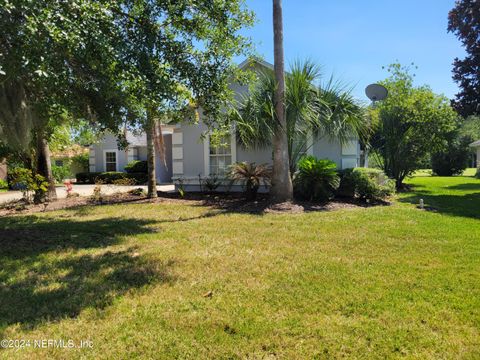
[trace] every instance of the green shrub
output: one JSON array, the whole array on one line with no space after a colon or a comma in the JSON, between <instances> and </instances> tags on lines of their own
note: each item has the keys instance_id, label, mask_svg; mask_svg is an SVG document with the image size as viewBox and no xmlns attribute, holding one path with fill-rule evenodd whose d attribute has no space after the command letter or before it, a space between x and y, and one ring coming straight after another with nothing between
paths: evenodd
<instances>
[{"instance_id":1,"label":"green shrub","mask_svg":"<svg viewBox=\"0 0 480 360\"><path fill-rule=\"evenodd\" d=\"M134 160L130 162L125 166L125 171L128 173L148 173L148 165L147 161Z\"/></svg>"},{"instance_id":2,"label":"green shrub","mask_svg":"<svg viewBox=\"0 0 480 360\"><path fill-rule=\"evenodd\" d=\"M33 175L32 170L18 167L14 169L9 172L10 186L14 189L21 190L23 193L23 199L27 202L35 201L33 203L39 203L45 200L45 196L48 190L49 185L45 178L39 174Z\"/></svg>"},{"instance_id":3,"label":"green shrub","mask_svg":"<svg viewBox=\"0 0 480 360\"><path fill-rule=\"evenodd\" d=\"M70 164L65 164L62 166L58 166L54 164L53 163L51 167L52 169L52 174L54 178L56 183L61 183L70 176Z\"/></svg>"},{"instance_id":4,"label":"green shrub","mask_svg":"<svg viewBox=\"0 0 480 360\"><path fill-rule=\"evenodd\" d=\"M98 172L83 172L81 173L77 173L76 175L76 179L77 183L90 184L91 184L95 183L95 179L102 173Z\"/></svg>"},{"instance_id":5,"label":"green shrub","mask_svg":"<svg viewBox=\"0 0 480 360\"><path fill-rule=\"evenodd\" d=\"M8 189L8 182L6 180L0 179L0 190Z\"/></svg>"},{"instance_id":6,"label":"green shrub","mask_svg":"<svg viewBox=\"0 0 480 360\"><path fill-rule=\"evenodd\" d=\"M257 193L259 188L262 183L269 184L271 179L271 168L265 164L256 165L255 163L241 162L232 165L230 169L229 176L234 182L237 181L243 182L245 185L245 193L247 200L255 200Z\"/></svg>"},{"instance_id":7,"label":"green shrub","mask_svg":"<svg viewBox=\"0 0 480 360\"><path fill-rule=\"evenodd\" d=\"M77 173L76 178L78 183L89 184L94 184L99 180L105 184L113 184L124 179L133 179L135 182L135 184L142 184L146 183L148 179L147 174L143 173L135 173L113 172L94 172L90 173Z\"/></svg>"},{"instance_id":8,"label":"green shrub","mask_svg":"<svg viewBox=\"0 0 480 360\"><path fill-rule=\"evenodd\" d=\"M89 167L89 154L87 151L87 153L76 155L71 159L72 166L77 166L75 167L80 168L86 171Z\"/></svg>"},{"instance_id":9,"label":"green shrub","mask_svg":"<svg viewBox=\"0 0 480 360\"><path fill-rule=\"evenodd\" d=\"M135 185L137 185L146 184L148 181L148 175L145 173L129 173L126 178L135 180Z\"/></svg>"},{"instance_id":10,"label":"green shrub","mask_svg":"<svg viewBox=\"0 0 480 360\"><path fill-rule=\"evenodd\" d=\"M325 201L331 199L339 185L339 177L336 171L336 163L326 159L320 160L312 156L303 156L297 164L298 169L294 177L293 183L295 196L301 198L301 199Z\"/></svg>"},{"instance_id":11,"label":"green shrub","mask_svg":"<svg viewBox=\"0 0 480 360\"><path fill-rule=\"evenodd\" d=\"M382 170L369 168L357 168L353 169L347 169L339 172L340 178L340 185L336 193L339 196L352 198L357 197L363 200L381 200L395 193L395 182L387 177Z\"/></svg>"},{"instance_id":12,"label":"green shrub","mask_svg":"<svg viewBox=\"0 0 480 360\"><path fill-rule=\"evenodd\" d=\"M209 192L213 192L221 185L221 181L219 180L218 176L214 175L210 176L209 176L200 180L200 184Z\"/></svg>"},{"instance_id":13,"label":"green shrub","mask_svg":"<svg viewBox=\"0 0 480 360\"><path fill-rule=\"evenodd\" d=\"M445 150L432 155L431 160L433 173L439 176L447 176L460 175L467 168L471 152L469 145L473 140L469 137L463 137L461 138L455 138L451 140Z\"/></svg>"}]
</instances>

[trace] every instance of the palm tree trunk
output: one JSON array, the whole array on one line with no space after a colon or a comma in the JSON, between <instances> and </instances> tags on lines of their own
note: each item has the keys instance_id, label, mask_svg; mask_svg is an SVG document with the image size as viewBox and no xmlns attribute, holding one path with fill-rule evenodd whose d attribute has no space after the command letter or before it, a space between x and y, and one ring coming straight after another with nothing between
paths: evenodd
<instances>
[{"instance_id":1,"label":"palm tree trunk","mask_svg":"<svg viewBox=\"0 0 480 360\"><path fill-rule=\"evenodd\" d=\"M155 120L150 112L147 116L146 132L147 144L147 153L148 175L148 191L147 198L157 198L156 178L155 163Z\"/></svg>"},{"instance_id":2,"label":"palm tree trunk","mask_svg":"<svg viewBox=\"0 0 480 360\"><path fill-rule=\"evenodd\" d=\"M293 190L289 170L288 141L287 137L285 111L285 85L284 62L283 37L283 25L282 4L282 0L273 0L273 16L274 38L274 69L276 81L275 102L275 110L278 123L273 138L273 169L271 195L272 199L276 202L282 202L291 200L293 196Z\"/></svg>"},{"instance_id":3,"label":"palm tree trunk","mask_svg":"<svg viewBox=\"0 0 480 360\"><path fill-rule=\"evenodd\" d=\"M50 155L49 146L47 141L44 135L44 131L39 129L37 132L36 152L37 154L37 173L43 176L47 180L49 184L48 191L46 197L48 201L56 200L57 198L55 183L52 172Z\"/></svg>"}]
</instances>

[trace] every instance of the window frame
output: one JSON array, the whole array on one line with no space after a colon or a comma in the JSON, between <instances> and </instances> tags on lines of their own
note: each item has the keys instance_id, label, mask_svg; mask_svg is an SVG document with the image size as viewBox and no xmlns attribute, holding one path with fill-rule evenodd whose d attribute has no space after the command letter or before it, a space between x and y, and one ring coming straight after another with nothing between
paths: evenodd
<instances>
[{"instance_id":1,"label":"window frame","mask_svg":"<svg viewBox=\"0 0 480 360\"><path fill-rule=\"evenodd\" d=\"M104 159L104 168L105 172L112 171L118 172L119 164L118 165L119 161L118 150L116 149L105 149L104 152L103 161ZM115 153L115 170L107 170L107 158L107 153ZM109 163L111 164L113 162L108 162Z\"/></svg>"},{"instance_id":2,"label":"window frame","mask_svg":"<svg viewBox=\"0 0 480 360\"><path fill-rule=\"evenodd\" d=\"M233 127L230 133L230 150L229 155L222 155L210 154L210 134L207 134L204 140L204 176L208 177L209 176L216 176L220 178L226 178L226 174L224 175L214 174L210 172L211 155L216 156L230 156L231 160L231 165L236 163L236 133Z\"/></svg>"}]
</instances>

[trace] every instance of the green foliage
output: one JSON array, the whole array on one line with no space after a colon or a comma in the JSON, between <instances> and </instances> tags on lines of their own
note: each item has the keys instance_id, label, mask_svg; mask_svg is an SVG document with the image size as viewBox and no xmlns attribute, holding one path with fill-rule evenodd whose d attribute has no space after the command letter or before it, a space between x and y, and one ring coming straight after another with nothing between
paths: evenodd
<instances>
[{"instance_id":1,"label":"green foliage","mask_svg":"<svg viewBox=\"0 0 480 360\"><path fill-rule=\"evenodd\" d=\"M75 156L71 158L71 162L72 166L76 166L80 168L86 170L84 171L88 170L89 166L89 153L83 153L85 154L80 154Z\"/></svg>"},{"instance_id":2,"label":"green foliage","mask_svg":"<svg viewBox=\"0 0 480 360\"><path fill-rule=\"evenodd\" d=\"M8 189L8 182L6 180L0 179L0 190Z\"/></svg>"},{"instance_id":3,"label":"green foliage","mask_svg":"<svg viewBox=\"0 0 480 360\"><path fill-rule=\"evenodd\" d=\"M212 175L214 176L210 176L203 179L201 179L201 184L205 187L207 191L212 192L216 190L221 184L221 183L219 179L216 175Z\"/></svg>"},{"instance_id":4,"label":"green foliage","mask_svg":"<svg viewBox=\"0 0 480 360\"><path fill-rule=\"evenodd\" d=\"M471 155L471 151L469 144L473 142L472 137L466 136L459 138L456 131L449 140L447 146L443 151L437 152L432 155L432 169L434 174L441 176L445 176L460 175L468 167L468 163Z\"/></svg>"},{"instance_id":5,"label":"green foliage","mask_svg":"<svg viewBox=\"0 0 480 360\"><path fill-rule=\"evenodd\" d=\"M116 182L126 179L131 179L135 181L134 185L135 184L143 184L147 182L147 175L144 173L135 173L113 172L85 172L76 174L76 179L78 183L89 184L93 184L99 181L106 184L113 184Z\"/></svg>"},{"instance_id":6,"label":"green foliage","mask_svg":"<svg viewBox=\"0 0 480 360\"><path fill-rule=\"evenodd\" d=\"M181 198L184 198L186 194L185 187L185 179L183 178L179 178L175 180L176 187L177 189Z\"/></svg>"},{"instance_id":7,"label":"green foliage","mask_svg":"<svg viewBox=\"0 0 480 360\"><path fill-rule=\"evenodd\" d=\"M62 183L65 179L69 177L70 173L70 161L66 161L63 166L58 166L54 164L51 165L52 171L53 176L57 184L58 183Z\"/></svg>"},{"instance_id":8,"label":"green foliage","mask_svg":"<svg viewBox=\"0 0 480 360\"><path fill-rule=\"evenodd\" d=\"M134 160L130 162L125 166L125 171L128 173L145 173L145 175L148 171L148 165L147 161L135 160Z\"/></svg>"},{"instance_id":9,"label":"green foliage","mask_svg":"<svg viewBox=\"0 0 480 360\"><path fill-rule=\"evenodd\" d=\"M367 200L371 201L382 200L395 193L395 182L387 177L382 170L370 168L356 168L352 169L346 169L339 172L340 178L340 185L337 191L337 195L343 197L358 198L362 200Z\"/></svg>"},{"instance_id":10,"label":"green foliage","mask_svg":"<svg viewBox=\"0 0 480 360\"><path fill-rule=\"evenodd\" d=\"M331 78L326 82L319 84L320 78L319 66L308 60L303 62L295 62L286 75L286 112L288 149L291 174L295 172L298 161L312 145L308 140L312 135L317 139L325 137L343 142L356 136L363 137L368 130L368 125L365 118L365 111L352 96L350 90L346 88ZM258 76L259 78L245 98L240 101L236 110L230 115L236 124L237 134L240 141L245 147L262 148L271 146L273 137L278 123L276 119L274 107L275 78L272 71L266 71Z\"/></svg>"},{"instance_id":11,"label":"green foliage","mask_svg":"<svg viewBox=\"0 0 480 360\"><path fill-rule=\"evenodd\" d=\"M480 74L479 70L480 66L480 14L478 1L472 0L459 0L455 2L455 6L449 13L448 20L448 31L456 35L464 47L466 55L464 59L456 58L453 63L453 78L460 87L460 91L456 96L454 102L454 106L462 116L466 116L474 114L480 114L480 89L479 85L480 81Z\"/></svg>"},{"instance_id":12,"label":"green foliage","mask_svg":"<svg viewBox=\"0 0 480 360\"><path fill-rule=\"evenodd\" d=\"M371 111L372 123L376 124L376 131L371 141L373 148L381 157L385 173L396 181L396 187L401 187L404 179L417 169L421 168L422 162L430 153L440 151L444 148L448 134L457 127L457 115L450 105L450 101L445 97L434 94L427 86L413 87L413 76L409 69L393 63L388 69L392 76L381 83L389 90L388 98L380 102Z\"/></svg>"},{"instance_id":13,"label":"green foliage","mask_svg":"<svg viewBox=\"0 0 480 360\"><path fill-rule=\"evenodd\" d=\"M333 198L335 190L339 187L339 177L336 170L336 164L328 159L319 160L313 156L303 156L298 163L298 169L293 178L294 192L296 196L302 199L311 200L325 201Z\"/></svg>"},{"instance_id":14,"label":"green foliage","mask_svg":"<svg viewBox=\"0 0 480 360\"><path fill-rule=\"evenodd\" d=\"M480 116L469 116L461 122L459 130L459 136L466 136L471 137L474 141L479 140L480 140Z\"/></svg>"},{"instance_id":15,"label":"green foliage","mask_svg":"<svg viewBox=\"0 0 480 360\"><path fill-rule=\"evenodd\" d=\"M14 169L9 172L9 180L11 188L21 190L23 194L23 198L25 202L30 203L33 199L34 203L39 203L45 200L45 197L48 190L48 183L44 177L38 174L34 175L30 169L22 168L19 167Z\"/></svg>"},{"instance_id":16,"label":"green foliage","mask_svg":"<svg viewBox=\"0 0 480 360\"><path fill-rule=\"evenodd\" d=\"M266 185L270 184L272 173L271 167L265 164L261 164L257 165L255 163L241 162L235 164L231 166L229 174L230 179L235 182L241 182L245 187L245 192L247 200L253 200L256 198L258 190L262 183Z\"/></svg>"}]
</instances>

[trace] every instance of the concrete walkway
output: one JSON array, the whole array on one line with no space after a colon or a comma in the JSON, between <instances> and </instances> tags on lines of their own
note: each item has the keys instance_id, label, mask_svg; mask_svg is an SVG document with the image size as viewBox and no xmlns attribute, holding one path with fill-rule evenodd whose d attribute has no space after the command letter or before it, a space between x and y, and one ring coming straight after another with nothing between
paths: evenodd
<instances>
[{"instance_id":1,"label":"concrete walkway","mask_svg":"<svg viewBox=\"0 0 480 360\"><path fill-rule=\"evenodd\" d=\"M147 191L147 186L128 186L106 185L101 185L102 189L101 192L105 195L109 195L120 192L127 192L133 189L141 188ZM77 185L73 184L73 192L77 193L81 196L91 196L96 185L87 185L81 184ZM18 191L9 191L5 193L0 193L0 204L12 201L22 199L22 192ZM158 185L156 190L166 192L174 190L174 185ZM58 198L66 198L66 188L63 186L61 186L56 189Z\"/></svg>"}]
</instances>

